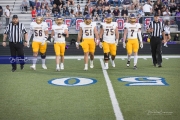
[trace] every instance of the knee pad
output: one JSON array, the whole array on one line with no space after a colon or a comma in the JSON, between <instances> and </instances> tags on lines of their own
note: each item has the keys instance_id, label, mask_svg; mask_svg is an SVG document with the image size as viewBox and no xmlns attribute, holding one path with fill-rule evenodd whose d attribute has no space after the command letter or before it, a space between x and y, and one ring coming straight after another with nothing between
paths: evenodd
<instances>
[{"instance_id":1,"label":"knee pad","mask_svg":"<svg viewBox=\"0 0 180 120\"><path fill-rule=\"evenodd\" d=\"M41 58L44 59L46 58L46 53L39 53L41 54Z\"/></svg>"},{"instance_id":2,"label":"knee pad","mask_svg":"<svg viewBox=\"0 0 180 120\"><path fill-rule=\"evenodd\" d=\"M109 54L108 53L104 53L104 60L109 60Z\"/></svg>"}]
</instances>

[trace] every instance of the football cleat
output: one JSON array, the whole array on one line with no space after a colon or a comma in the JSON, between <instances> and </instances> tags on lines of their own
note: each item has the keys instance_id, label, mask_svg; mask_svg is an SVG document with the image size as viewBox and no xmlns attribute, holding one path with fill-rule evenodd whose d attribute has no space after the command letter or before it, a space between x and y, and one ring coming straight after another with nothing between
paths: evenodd
<instances>
[{"instance_id":1,"label":"football cleat","mask_svg":"<svg viewBox=\"0 0 180 120\"><path fill-rule=\"evenodd\" d=\"M90 68L94 68L93 62L90 62Z\"/></svg>"},{"instance_id":2,"label":"football cleat","mask_svg":"<svg viewBox=\"0 0 180 120\"><path fill-rule=\"evenodd\" d=\"M132 69L136 70L137 68L137 66L133 66L135 67Z\"/></svg>"},{"instance_id":3,"label":"football cleat","mask_svg":"<svg viewBox=\"0 0 180 120\"><path fill-rule=\"evenodd\" d=\"M45 64L42 64L42 68L44 69L48 69L47 68Z\"/></svg>"},{"instance_id":4,"label":"football cleat","mask_svg":"<svg viewBox=\"0 0 180 120\"><path fill-rule=\"evenodd\" d=\"M159 69L161 67L163 66L160 64L158 64Z\"/></svg>"},{"instance_id":5,"label":"football cleat","mask_svg":"<svg viewBox=\"0 0 180 120\"><path fill-rule=\"evenodd\" d=\"M89 69L86 67L83 69L86 71Z\"/></svg>"},{"instance_id":6,"label":"football cleat","mask_svg":"<svg viewBox=\"0 0 180 120\"><path fill-rule=\"evenodd\" d=\"M110 62L111 60L112 67L115 67L115 63L111 58Z\"/></svg>"},{"instance_id":7,"label":"football cleat","mask_svg":"<svg viewBox=\"0 0 180 120\"><path fill-rule=\"evenodd\" d=\"M106 66L104 66L104 70L107 70L109 68Z\"/></svg>"},{"instance_id":8,"label":"football cleat","mask_svg":"<svg viewBox=\"0 0 180 120\"><path fill-rule=\"evenodd\" d=\"M61 64L60 66L61 70L64 70L64 64Z\"/></svg>"},{"instance_id":9,"label":"football cleat","mask_svg":"<svg viewBox=\"0 0 180 120\"><path fill-rule=\"evenodd\" d=\"M36 70L36 67L32 65L31 67L30 65L30 69L35 70Z\"/></svg>"},{"instance_id":10,"label":"football cleat","mask_svg":"<svg viewBox=\"0 0 180 120\"><path fill-rule=\"evenodd\" d=\"M130 61L127 61L127 67L131 66L130 65Z\"/></svg>"},{"instance_id":11,"label":"football cleat","mask_svg":"<svg viewBox=\"0 0 180 120\"><path fill-rule=\"evenodd\" d=\"M56 68L56 71L60 71L60 68Z\"/></svg>"}]
</instances>

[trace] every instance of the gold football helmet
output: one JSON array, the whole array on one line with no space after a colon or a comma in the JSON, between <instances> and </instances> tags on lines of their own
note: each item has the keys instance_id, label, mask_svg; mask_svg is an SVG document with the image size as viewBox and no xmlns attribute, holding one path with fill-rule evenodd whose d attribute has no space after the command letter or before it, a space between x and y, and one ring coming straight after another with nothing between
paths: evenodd
<instances>
[{"instance_id":1,"label":"gold football helmet","mask_svg":"<svg viewBox=\"0 0 180 120\"><path fill-rule=\"evenodd\" d=\"M130 17L130 23L136 23L136 18L134 14L131 14Z\"/></svg>"},{"instance_id":2,"label":"gold football helmet","mask_svg":"<svg viewBox=\"0 0 180 120\"><path fill-rule=\"evenodd\" d=\"M63 18L61 16L57 16L57 17L55 21L57 25L59 25L63 24Z\"/></svg>"},{"instance_id":3,"label":"gold football helmet","mask_svg":"<svg viewBox=\"0 0 180 120\"><path fill-rule=\"evenodd\" d=\"M92 20L89 14L88 14L85 16L84 23L87 25L91 24Z\"/></svg>"},{"instance_id":4,"label":"gold football helmet","mask_svg":"<svg viewBox=\"0 0 180 120\"><path fill-rule=\"evenodd\" d=\"M43 21L43 17L41 16L37 16L36 18L36 22L37 24L41 24Z\"/></svg>"},{"instance_id":5,"label":"gold football helmet","mask_svg":"<svg viewBox=\"0 0 180 120\"><path fill-rule=\"evenodd\" d=\"M110 24L112 22L112 18L111 14L106 14L105 18L105 22L108 24Z\"/></svg>"}]
</instances>

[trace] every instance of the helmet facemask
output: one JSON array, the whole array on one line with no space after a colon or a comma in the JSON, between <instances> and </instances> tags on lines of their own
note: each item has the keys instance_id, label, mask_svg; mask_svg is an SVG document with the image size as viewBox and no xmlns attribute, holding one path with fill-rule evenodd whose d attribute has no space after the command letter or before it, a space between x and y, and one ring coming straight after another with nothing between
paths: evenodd
<instances>
[{"instance_id":1,"label":"helmet facemask","mask_svg":"<svg viewBox=\"0 0 180 120\"><path fill-rule=\"evenodd\" d=\"M63 19L58 19L57 17L56 22L56 24L59 25L63 24Z\"/></svg>"},{"instance_id":2,"label":"helmet facemask","mask_svg":"<svg viewBox=\"0 0 180 120\"><path fill-rule=\"evenodd\" d=\"M41 17L36 17L36 22L37 24L41 24L43 22L43 18Z\"/></svg>"},{"instance_id":3,"label":"helmet facemask","mask_svg":"<svg viewBox=\"0 0 180 120\"><path fill-rule=\"evenodd\" d=\"M91 24L92 20L90 19L85 19L84 21L86 25L87 25Z\"/></svg>"},{"instance_id":4,"label":"helmet facemask","mask_svg":"<svg viewBox=\"0 0 180 120\"><path fill-rule=\"evenodd\" d=\"M110 24L112 22L112 18L107 18L105 19L106 23Z\"/></svg>"}]
</instances>

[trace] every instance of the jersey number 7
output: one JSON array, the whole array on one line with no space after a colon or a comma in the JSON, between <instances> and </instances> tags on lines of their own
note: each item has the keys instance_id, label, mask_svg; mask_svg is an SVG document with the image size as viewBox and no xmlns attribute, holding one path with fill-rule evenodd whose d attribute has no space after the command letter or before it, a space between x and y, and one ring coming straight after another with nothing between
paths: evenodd
<instances>
[{"instance_id":1,"label":"jersey number 7","mask_svg":"<svg viewBox=\"0 0 180 120\"><path fill-rule=\"evenodd\" d=\"M133 37L134 30L131 30L131 37Z\"/></svg>"}]
</instances>

